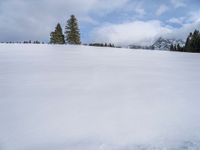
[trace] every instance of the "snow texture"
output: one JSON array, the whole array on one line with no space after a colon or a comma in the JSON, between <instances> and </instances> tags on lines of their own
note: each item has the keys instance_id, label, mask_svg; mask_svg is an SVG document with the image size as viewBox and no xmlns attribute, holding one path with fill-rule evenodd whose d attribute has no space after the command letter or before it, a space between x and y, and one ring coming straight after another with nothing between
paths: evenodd
<instances>
[{"instance_id":1,"label":"snow texture","mask_svg":"<svg viewBox=\"0 0 200 150\"><path fill-rule=\"evenodd\" d=\"M0 44L0 150L200 150L200 55L196 54L161 51L133 50L129 49L101 48L79 46L40 45Z\"/></svg>"}]
</instances>

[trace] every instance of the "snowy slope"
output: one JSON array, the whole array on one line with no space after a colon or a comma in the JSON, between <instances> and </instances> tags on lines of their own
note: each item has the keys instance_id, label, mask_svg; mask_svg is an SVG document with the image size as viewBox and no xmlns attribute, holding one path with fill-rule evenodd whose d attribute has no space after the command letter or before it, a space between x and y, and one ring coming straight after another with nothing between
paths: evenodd
<instances>
[{"instance_id":1,"label":"snowy slope","mask_svg":"<svg viewBox=\"0 0 200 150\"><path fill-rule=\"evenodd\" d=\"M0 44L0 150L200 150L200 54L195 54L158 51L146 51L125 49L101 48L77 46L33 45L8 45Z\"/></svg>"}]
</instances>

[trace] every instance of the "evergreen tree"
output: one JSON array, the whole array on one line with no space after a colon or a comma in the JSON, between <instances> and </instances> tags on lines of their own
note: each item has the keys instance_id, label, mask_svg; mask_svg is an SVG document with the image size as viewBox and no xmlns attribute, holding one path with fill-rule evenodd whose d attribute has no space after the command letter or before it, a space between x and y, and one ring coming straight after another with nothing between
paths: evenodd
<instances>
[{"instance_id":1,"label":"evergreen tree","mask_svg":"<svg viewBox=\"0 0 200 150\"><path fill-rule=\"evenodd\" d=\"M50 35L50 44L55 44L55 32L51 32Z\"/></svg>"},{"instance_id":2,"label":"evergreen tree","mask_svg":"<svg viewBox=\"0 0 200 150\"><path fill-rule=\"evenodd\" d=\"M174 51L177 51L177 47L175 43L173 50L174 48Z\"/></svg>"},{"instance_id":3,"label":"evergreen tree","mask_svg":"<svg viewBox=\"0 0 200 150\"><path fill-rule=\"evenodd\" d=\"M174 47L172 43L170 46L170 51L174 51Z\"/></svg>"},{"instance_id":4,"label":"evergreen tree","mask_svg":"<svg viewBox=\"0 0 200 150\"><path fill-rule=\"evenodd\" d=\"M198 47L198 41L199 43L198 38L200 35L198 30L195 30L192 37L191 42L191 47L192 47L194 52L198 52L200 47Z\"/></svg>"},{"instance_id":5,"label":"evergreen tree","mask_svg":"<svg viewBox=\"0 0 200 150\"><path fill-rule=\"evenodd\" d=\"M184 51L187 52L198 52L199 54L200 50L200 32L197 30L195 30L194 33L190 33L186 41L186 46L185 44Z\"/></svg>"},{"instance_id":6,"label":"evergreen tree","mask_svg":"<svg viewBox=\"0 0 200 150\"><path fill-rule=\"evenodd\" d=\"M186 43L184 49L184 51L189 52L191 50L191 46L190 45L191 39L193 34L191 32L187 38Z\"/></svg>"},{"instance_id":7,"label":"evergreen tree","mask_svg":"<svg viewBox=\"0 0 200 150\"><path fill-rule=\"evenodd\" d=\"M64 36L62 30L61 25L58 23L56 27L54 32L51 32L50 37L50 43L53 44L64 44L65 43Z\"/></svg>"},{"instance_id":8,"label":"evergreen tree","mask_svg":"<svg viewBox=\"0 0 200 150\"><path fill-rule=\"evenodd\" d=\"M67 43L70 44L81 44L80 37L80 33L77 20L75 16L73 15L72 14L70 18L67 22L67 24L65 28L66 40Z\"/></svg>"},{"instance_id":9,"label":"evergreen tree","mask_svg":"<svg viewBox=\"0 0 200 150\"><path fill-rule=\"evenodd\" d=\"M180 45L181 44L177 44L177 51L182 51Z\"/></svg>"}]
</instances>

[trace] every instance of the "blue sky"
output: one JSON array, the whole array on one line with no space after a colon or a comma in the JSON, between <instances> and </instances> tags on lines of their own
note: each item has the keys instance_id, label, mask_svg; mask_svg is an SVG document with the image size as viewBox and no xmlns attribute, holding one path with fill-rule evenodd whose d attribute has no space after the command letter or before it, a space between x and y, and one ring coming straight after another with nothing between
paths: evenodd
<instances>
[{"instance_id":1,"label":"blue sky","mask_svg":"<svg viewBox=\"0 0 200 150\"><path fill-rule=\"evenodd\" d=\"M49 34L54 28L58 21L60 22L64 28L66 21L71 14L75 14L78 18L81 31L81 38L83 43L92 42L110 42L119 45L137 44L144 45L149 45L157 38L161 36L169 38L176 38L185 39L188 33L195 29L200 29L200 0L125 0L0 0L0 18L1 22L0 27L0 35L1 33L0 41L13 41L34 40L49 41Z\"/></svg>"}]
</instances>

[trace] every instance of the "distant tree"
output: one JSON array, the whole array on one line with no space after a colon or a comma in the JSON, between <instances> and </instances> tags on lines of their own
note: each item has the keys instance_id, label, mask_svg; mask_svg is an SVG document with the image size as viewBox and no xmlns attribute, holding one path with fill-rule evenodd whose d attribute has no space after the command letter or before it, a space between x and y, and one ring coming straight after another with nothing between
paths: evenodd
<instances>
[{"instance_id":1,"label":"distant tree","mask_svg":"<svg viewBox=\"0 0 200 150\"><path fill-rule=\"evenodd\" d=\"M180 44L177 44L177 51L183 51L181 50L182 48L180 46Z\"/></svg>"},{"instance_id":2,"label":"distant tree","mask_svg":"<svg viewBox=\"0 0 200 150\"><path fill-rule=\"evenodd\" d=\"M67 43L70 44L81 44L80 37L80 33L78 25L78 22L75 16L73 15L72 14L70 18L67 22L67 24L65 28L66 40Z\"/></svg>"},{"instance_id":3,"label":"distant tree","mask_svg":"<svg viewBox=\"0 0 200 150\"><path fill-rule=\"evenodd\" d=\"M170 51L174 51L174 45L172 43L170 46Z\"/></svg>"},{"instance_id":4,"label":"distant tree","mask_svg":"<svg viewBox=\"0 0 200 150\"><path fill-rule=\"evenodd\" d=\"M61 25L58 23L56 27L54 32L51 32L50 37L50 43L53 44L64 44L65 43L64 36L62 30Z\"/></svg>"},{"instance_id":5,"label":"distant tree","mask_svg":"<svg viewBox=\"0 0 200 150\"><path fill-rule=\"evenodd\" d=\"M108 47L114 47L114 44L109 43Z\"/></svg>"},{"instance_id":6,"label":"distant tree","mask_svg":"<svg viewBox=\"0 0 200 150\"><path fill-rule=\"evenodd\" d=\"M55 44L55 32L51 32L50 35L50 44Z\"/></svg>"},{"instance_id":7,"label":"distant tree","mask_svg":"<svg viewBox=\"0 0 200 150\"><path fill-rule=\"evenodd\" d=\"M178 46L174 45L174 51L177 51L177 47Z\"/></svg>"},{"instance_id":8,"label":"distant tree","mask_svg":"<svg viewBox=\"0 0 200 150\"><path fill-rule=\"evenodd\" d=\"M106 43L90 43L89 46L103 47L115 47L114 44L108 43L110 44Z\"/></svg>"},{"instance_id":9,"label":"distant tree","mask_svg":"<svg viewBox=\"0 0 200 150\"><path fill-rule=\"evenodd\" d=\"M37 40L32 43L36 44L40 44L41 43Z\"/></svg>"}]
</instances>

